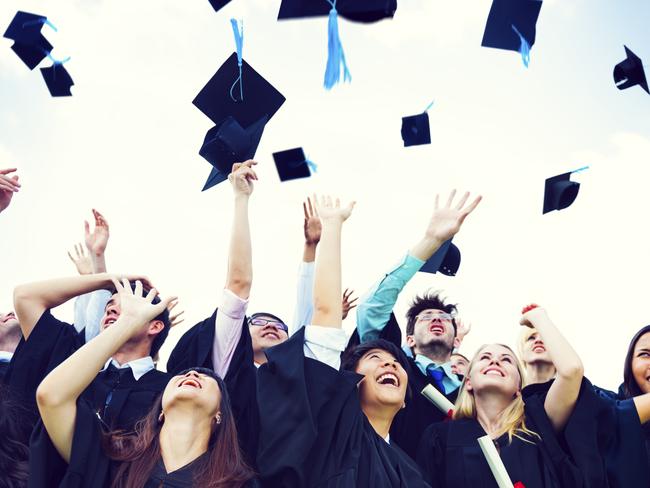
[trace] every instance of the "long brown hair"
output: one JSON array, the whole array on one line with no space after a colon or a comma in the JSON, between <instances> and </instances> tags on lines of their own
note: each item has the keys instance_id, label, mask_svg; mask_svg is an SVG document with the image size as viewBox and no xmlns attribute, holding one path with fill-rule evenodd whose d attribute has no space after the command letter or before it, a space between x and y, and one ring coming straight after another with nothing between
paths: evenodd
<instances>
[{"instance_id":1,"label":"long brown hair","mask_svg":"<svg viewBox=\"0 0 650 488\"><path fill-rule=\"evenodd\" d=\"M194 486L204 488L241 488L256 475L245 462L238 443L236 427L226 387L222 379L212 371L204 368L191 368L180 373L180 375L193 371L208 375L216 380L221 392L220 410L222 419L219 425L214 422L209 442L207 454L198 460L193 475ZM106 435L104 439L104 448L110 458L120 462L112 481L111 488L143 488L161 455L159 437L162 424L159 419L162 408L162 393L157 399L147 416L138 422L133 433L113 432Z\"/></svg>"}]
</instances>

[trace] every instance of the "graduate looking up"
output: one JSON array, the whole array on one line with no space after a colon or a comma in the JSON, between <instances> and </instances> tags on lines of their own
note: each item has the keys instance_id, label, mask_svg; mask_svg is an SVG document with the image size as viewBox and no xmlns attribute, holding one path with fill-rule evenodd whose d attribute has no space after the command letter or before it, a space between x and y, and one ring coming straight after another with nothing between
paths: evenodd
<instances>
[{"instance_id":1,"label":"graduate looking up","mask_svg":"<svg viewBox=\"0 0 650 488\"><path fill-rule=\"evenodd\" d=\"M584 486L580 472L570 459L574 452L564 452L564 430L577 405L583 378L583 368L579 357L550 319L545 311L539 307L526 311L522 314L521 325L536 328L544 340L549 354L556 367L557 373L555 380L548 390L541 394L535 390L524 389L525 379L524 372L515 354L509 347L499 344L490 344L482 346L471 361L456 404L452 421L433 424L424 431L418 453L418 461L433 486L443 488L497 487L497 485L477 442L478 438L487 435L494 441L507 471L513 483L521 482L527 488L549 488L557 486Z\"/></svg>"},{"instance_id":2,"label":"graduate looking up","mask_svg":"<svg viewBox=\"0 0 650 488\"><path fill-rule=\"evenodd\" d=\"M268 361L258 370L258 405L260 417L259 444L257 462L263 486L277 488L311 487L324 485L332 486L385 488L403 486L418 488L427 486L414 462L392 443L389 432L393 416L403 407L408 383L405 357L400 348L387 341L377 340L359 346L347 354L341 370L341 354L348 340L342 328L341 271L341 235L343 225L352 212L354 203L344 206L330 197L314 198L322 221L322 237L315 267L313 324L300 328L288 341L266 351Z\"/></svg>"},{"instance_id":3,"label":"graduate looking up","mask_svg":"<svg viewBox=\"0 0 650 488\"><path fill-rule=\"evenodd\" d=\"M97 290L112 288L114 276L103 273L36 282L17 286L14 291L14 306L20 322L23 339L12 361L9 384L23 395L27 401L35 406L35 394L37 386L45 376L86 342L84 334L76 331L74 326L58 320L50 313L52 309L77 296ZM95 371L95 379L83 395L109 428L122 428L129 431L134 425L149 409L168 381L167 374L156 370L152 358L161 347L169 332L170 324L168 311L164 310L151 320L147 328L127 341ZM100 325L100 335L111 328L121 315L121 306L118 294L114 293L106 306ZM145 281L145 288L150 289L151 285ZM139 277L130 277L131 282Z\"/></svg>"},{"instance_id":4,"label":"graduate looking up","mask_svg":"<svg viewBox=\"0 0 650 488\"><path fill-rule=\"evenodd\" d=\"M448 303L436 293L426 293L415 298L407 313L406 340L405 348L410 354L409 361L411 373L409 377L409 383L413 393L412 399L406 403L406 408L396 416L391 429L391 438L415 460L421 431L434 421L442 421L446 416L446 412L442 412L419 393L426 385L431 384L440 391L453 403L462 380L452 372L450 358L453 350L459 346L455 305ZM398 265L389 272L362 298L357 310L357 332L361 343L380 338L391 340L399 347L402 335L392 311L398 296L406 284L441 246L459 232L467 216L473 212L482 199L480 195L469 203L469 193L465 193L461 199L455 202L455 189L450 194L445 204L440 204L440 197L436 194L434 211L422 237L407 253Z\"/></svg>"},{"instance_id":5,"label":"graduate looking up","mask_svg":"<svg viewBox=\"0 0 650 488\"><path fill-rule=\"evenodd\" d=\"M128 281L114 281L121 314L111 326L64 361L45 378L37 390L37 400L44 427L38 426L31 441L31 466L34 472L58 465L58 455L66 464L59 486L127 487L182 486L207 488L252 486L253 475L242 459L237 440L236 427L223 381L210 370L195 367L171 378L137 427L135 435L122 432L104 433L101 421L80 395L94 380L97 370L130 341L149 332L151 322L164 312L171 299L153 301L157 293L154 288L147 293L139 280L133 289ZM46 483L32 486L54 486L50 478L38 476Z\"/></svg>"}]
</instances>

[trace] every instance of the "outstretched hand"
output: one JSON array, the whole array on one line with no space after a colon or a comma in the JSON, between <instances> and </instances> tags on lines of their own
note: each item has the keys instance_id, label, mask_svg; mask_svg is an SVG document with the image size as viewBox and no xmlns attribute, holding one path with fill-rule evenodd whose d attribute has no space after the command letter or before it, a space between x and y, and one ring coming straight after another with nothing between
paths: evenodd
<instances>
[{"instance_id":1,"label":"outstretched hand","mask_svg":"<svg viewBox=\"0 0 650 488\"><path fill-rule=\"evenodd\" d=\"M545 309L540 307L536 304L531 304L523 308L522 312L522 316L520 320L520 325L525 326L530 328L534 328L534 322L539 319L547 315Z\"/></svg>"},{"instance_id":2,"label":"outstretched hand","mask_svg":"<svg viewBox=\"0 0 650 488\"><path fill-rule=\"evenodd\" d=\"M170 327L174 327L178 325L185 320L180 316L184 314L184 310L182 310L176 314L172 315L172 311L178 304L178 298L173 298L169 303L167 309L170 315Z\"/></svg>"},{"instance_id":3,"label":"outstretched hand","mask_svg":"<svg viewBox=\"0 0 650 488\"><path fill-rule=\"evenodd\" d=\"M258 164L252 160L245 161L247 162L233 164L231 173L228 178L233 188L235 195L241 195L250 196L252 193L254 188L253 181L258 180L258 178L252 167Z\"/></svg>"},{"instance_id":4,"label":"outstretched hand","mask_svg":"<svg viewBox=\"0 0 650 488\"><path fill-rule=\"evenodd\" d=\"M322 225L315 206L312 206L311 198L307 198L307 202L303 202L304 218L304 228L305 244L316 246L320 241L322 229Z\"/></svg>"},{"instance_id":5,"label":"outstretched hand","mask_svg":"<svg viewBox=\"0 0 650 488\"><path fill-rule=\"evenodd\" d=\"M351 297L355 290L348 290L347 287L343 294L342 301L342 320L345 320L348 315L349 311L357 306L356 301L358 300L358 296L351 300Z\"/></svg>"},{"instance_id":6,"label":"outstretched hand","mask_svg":"<svg viewBox=\"0 0 650 488\"><path fill-rule=\"evenodd\" d=\"M101 213L94 209L92 211L95 221L95 226L93 231L91 234L88 221L84 221L85 244L90 253L96 256L100 256L104 254L110 235L109 227L108 223Z\"/></svg>"},{"instance_id":7,"label":"outstretched hand","mask_svg":"<svg viewBox=\"0 0 650 488\"><path fill-rule=\"evenodd\" d=\"M8 176L11 173L15 172L17 168L10 168L6 169L0 169L0 212L4 211L10 204L14 193L18 192L20 188L19 178L18 175Z\"/></svg>"},{"instance_id":8,"label":"outstretched hand","mask_svg":"<svg viewBox=\"0 0 650 488\"><path fill-rule=\"evenodd\" d=\"M314 205L317 212L323 222L328 221L332 221L342 223L349 218L351 214L356 202L351 202L345 207L341 207L340 199L336 198L334 201L331 196L321 196L320 199L314 194Z\"/></svg>"},{"instance_id":9,"label":"outstretched hand","mask_svg":"<svg viewBox=\"0 0 650 488\"><path fill-rule=\"evenodd\" d=\"M74 245L75 257L68 251L68 255L70 259L74 264L77 270L80 275L87 275L93 273L92 262L91 257L86 253L82 244L80 243Z\"/></svg>"},{"instance_id":10,"label":"outstretched hand","mask_svg":"<svg viewBox=\"0 0 650 488\"><path fill-rule=\"evenodd\" d=\"M440 207L438 194L435 198L435 209L426 231L427 238L436 240L440 242L444 242L452 238L457 234L466 218L478 205L483 197L477 196L469 205L465 205L471 193L466 192L456 205L452 204L456 194L456 190L452 190L444 207Z\"/></svg>"},{"instance_id":11,"label":"outstretched hand","mask_svg":"<svg viewBox=\"0 0 650 488\"><path fill-rule=\"evenodd\" d=\"M125 277L120 283L117 279L112 279L114 285L120 301L120 314L119 321L133 327L140 327L146 325L163 312L175 297L170 297L163 299L157 304L152 303L158 293L155 288L151 288L147 294L143 296L143 284L139 279L136 282L134 291L131 287L128 280Z\"/></svg>"}]
</instances>

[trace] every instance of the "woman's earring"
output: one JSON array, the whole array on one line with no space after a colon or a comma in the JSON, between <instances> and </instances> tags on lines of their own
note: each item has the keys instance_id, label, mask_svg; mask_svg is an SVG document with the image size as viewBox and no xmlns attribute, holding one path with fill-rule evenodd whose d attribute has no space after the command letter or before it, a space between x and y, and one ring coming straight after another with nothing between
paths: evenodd
<instances>
[{"instance_id":1,"label":"woman's earring","mask_svg":"<svg viewBox=\"0 0 650 488\"><path fill-rule=\"evenodd\" d=\"M221 414L217 414L216 419L216 423L217 425L221 424Z\"/></svg>"},{"instance_id":2,"label":"woman's earring","mask_svg":"<svg viewBox=\"0 0 650 488\"><path fill-rule=\"evenodd\" d=\"M164 419L164 412L161 411L161 412L158 418L158 423L162 423Z\"/></svg>"}]
</instances>

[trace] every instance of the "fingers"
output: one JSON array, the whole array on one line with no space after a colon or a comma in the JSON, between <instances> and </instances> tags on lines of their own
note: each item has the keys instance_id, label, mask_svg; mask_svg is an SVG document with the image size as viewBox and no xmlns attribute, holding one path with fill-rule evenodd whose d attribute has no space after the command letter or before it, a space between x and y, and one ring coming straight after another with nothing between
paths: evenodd
<instances>
[{"instance_id":1,"label":"fingers","mask_svg":"<svg viewBox=\"0 0 650 488\"><path fill-rule=\"evenodd\" d=\"M84 220L84 233L86 237L89 237L90 233L90 230L88 221Z\"/></svg>"},{"instance_id":2,"label":"fingers","mask_svg":"<svg viewBox=\"0 0 650 488\"><path fill-rule=\"evenodd\" d=\"M150 304L158 294L158 292L155 288L151 288L147 294L145 298ZM138 280L136 283L136 295L138 291L138 285L140 285L140 293L142 292L142 283ZM141 294L138 294L138 296L142 296Z\"/></svg>"},{"instance_id":3,"label":"fingers","mask_svg":"<svg viewBox=\"0 0 650 488\"><path fill-rule=\"evenodd\" d=\"M357 306L355 303L358 299L358 297L356 297L352 300L347 302L348 304L348 308L351 309Z\"/></svg>"},{"instance_id":4,"label":"fingers","mask_svg":"<svg viewBox=\"0 0 650 488\"><path fill-rule=\"evenodd\" d=\"M482 196L480 195L465 209L464 213L467 215L469 215L478 205L481 201L482 200Z\"/></svg>"},{"instance_id":5,"label":"fingers","mask_svg":"<svg viewBox=\"0 0 650 488\"><path fill-rule=\"evenodd\" d=\"M178 304L178 300L175 300L171 302L168 307L168 311L171 312Z\"/></svg>"},{"instance_id":6,"label":"fingers","mask_svg":"<svg viewBox=\"0 0 650 488\"><path fill-rule=\"evenodd\" d=\"M470 194L469 192L465 192L465 193L458 203L456 207L456 210L461 210L465 204L468 199Z\"/></svg>"},{"instance_id":7,"label":"fingers","mask_svg":"<svg viewBox=\"0 0 650 488\"><path fill-rule=\"evenodd\" d=\"M312 207L312 203L309 197L308 197L307 201L308 201L309 212L310 216L318 215L315 208Z\"/></svg>"},{"instance_id":8,"label":"fingers","mask_svg":"<svg viewBox=\"0 0 650 488\"><path fill-rule=\"evenodd\" d=\"M17 179L4 176L0 175L0 188L10 191L15 192L19 191L21 185L17 181Z\"/></svg>"},{"instance_id":9,"label":"fingers","mask_svg":"<svg viewBox=\"0 0 650 488\"><path fill-rule=\"evenodd\" d=\"M453 189L449 196L446 206L448 208L452 207L451 206L456 193L456 189Z\"/></svg>"},{"instance_id":10,"label":"fingers","mask_svg":"<svg viewBox=\"0 0 650 488\"><path fill-rule=\"evenodd\" d=\"M7 169L0 169L0 175L5 175L16 171L18 169L16 168L9 168Z\"/></svg>"},{"instance_id":11,"label":"fingers","mask_svg":"<svg viewBox=\"0 0 650 488\"><path fill-rule=\"evenodd\" d=\"M76 261L70 253L71 252L67 251L67 254L72 262L75 264L76 264Z\"/></svg>"},{"instance_id":12,"label":"fingers","mask_svg":"<svg viewBox=\"0 0 650 488\"><path fill-rule=\"evenodd\" d=\"M95 225L98 226L104 227L108 229L108 223L104 216L98 211L96 209L92 209L93 214L95 218Z\"/></svg>"},{"instance_id":13,"label":"fingers","mask_svg":"<svg viewBox=\"0 0 650 488\"><path fill-rule=\"evenodd\" d=\"M113 277L111 277L111 280L117 293L119 293L124 288L117 278ZM128 281L127 284L128 286Z\"/></svg>"},{"instance_id":14,"label":"fingers","mask_svg":"<svg viewBox=\"0 0 650 488\"><path fill-rule=\"evenodd\" d=\"M305 202L302 203L303 208L305 221L307 221L309 218L309 216Z\"/></svg>"}]
</instances>

